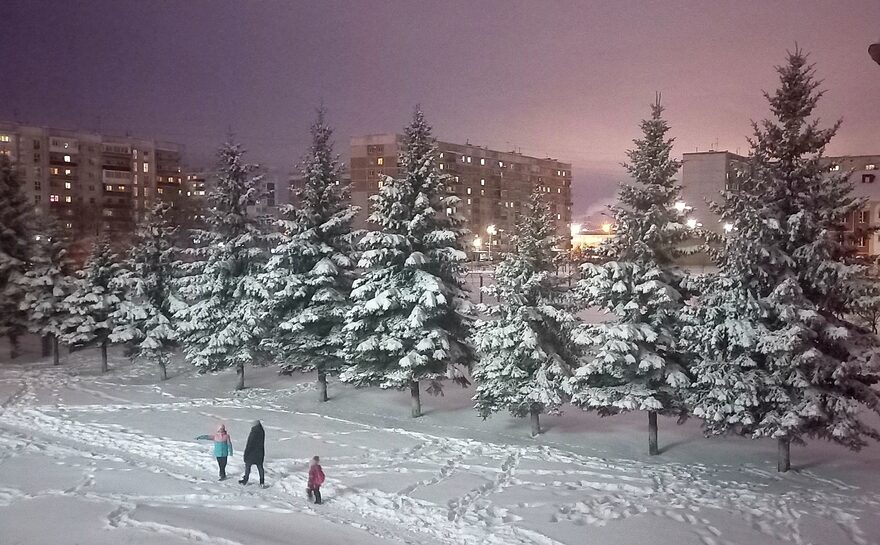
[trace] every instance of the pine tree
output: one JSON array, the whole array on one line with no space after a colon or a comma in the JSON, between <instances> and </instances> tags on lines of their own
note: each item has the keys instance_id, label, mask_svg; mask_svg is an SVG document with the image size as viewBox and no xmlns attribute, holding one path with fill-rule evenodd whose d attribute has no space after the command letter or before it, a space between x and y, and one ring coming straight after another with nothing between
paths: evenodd
<instances>
[{"instance_id":1,"label":"pine tree","mask_svg":"<svg viewBox=\"0 0 880 545\"><path fill-rule=\"evenodd\" d=\"M194 260L186 266L186 274L179 282L179 292L185 303L174 315L179 320L178 334L188 360L202 371L211 371L234 366L240 376L236 389L244 389L245 365L260 362L260 344L264 337L265 322L263 316L267 294L259 279L265 260L266 249L265 237L255 219L248 216L246 207L256 201L259 176L255 174L256 166L244 162L242 147L230 142L223 145L218 152L219 162L215 188L210 195L209 230L198 233L200 245L191 252Z\"/></svg>"},{"instance_id":2,"label":"pine tree","mask_svg":"<svg viewBox=\"0 0 880 545\"><path fill-rule=\"evenodd\" d=\"M354 276L355 261L351 223L357 209L349 205L348 186L340 185L343 166L333 152L332 131L325 121L325 111L322 107L318 112L318 118L311 128L312 142L310 152L301 169L306 183L298 193L299 207L286 209L277 243L267 264L264 282L271 297L269 304L272 321L277 324L272 334L268 335L266 345L282 362L285 372L296 370L316 370L318 375L319 401L327 401L327 375L339 372L343 362L344 335L342 329L344 318L350 306L349 297Z\"/></svg>"},{"instance_id":3,"label":"pine tree","mask_svg":"<svg viewBox=\"0 0 880 545\"><path fill-rule=\"evenodd\" d=\"M13 360L18 354L18 337L27 331L27 314L20 308L25 296L20 279L26 270L31 242L32 207L28 201L18 174L7 156L0 154L0 336L8 337L10 344L10 356Z\"/></svg>"},{"instance_id":4,"label":"pine tree","mask_svg":"<svg viewBox=\"0 0 880 545\"><path fill-rule=\"evenodd\" d=\"M635 140L635 148L627 153L630 161L624 165L634 183L621 183L618 204L612 208L616 224L616 236L603 248L602 255L610 261L602 265L587 264L582 268L583 277L576 289L585 305L601 308L615 317L606 323L584 327L577 339L587 347L589 361L579 368L569 384L573 403L585 409L596 410L602 415L638 410L648 412L650 454L658 455L657 414L683 416L686 412L682 397L688 378L686 372L686 357L677 340L680 327L679 314L683 305L680 288L682 276L675 266L675 259L683 254L682 246L691 234L682 222L682 214L675 206L681 190L674 178L681 164L671 157L673 139L667 137L668 125L662 116L659 94L650 118L641 123L643 138Z\"/></svg>"},{"instance_id":5,"label":"pine tree","mask_svg":"<svg viewBox=\"0 0 880 545\"><path fill-rule=\"evenodd\" d=\"M52 341L54 366L60 364L59 339L69 327L70 312L64 300L72 293L73 281L71 274L73 264L67 254L66 246L51 216L45 215L39 218L33 254L28 269L19 280L25 295L20 307L28 313L28 324L31 332L48 338Z\"/></svg>"},{"instance_id":6,"label":"pine tree","mask_svg":"<svg viewBox=\"0 0 880 545\"><path fill-rule=\"evenodd\" d=\"M878 337L847 319L856 308L864 286L865 268L852 262L850 242L842 234L846 219L863 204L851 196L851 186L846 176L830 174L822 164L823 151L840 124L822 130L812 114L822 94L806 55L796 49L779 69L780 87L773 95L766 94L773 117L754 126L749 166L735 190L723 193L724 201L715 207L722 219L734 226L723 238L715 255L720 273L703 281L703 296L687 312L691 325L683 332L697 356L689 402L710 434L733 432L778 439L778 471L790 469L790 443L802 443L804 437L825 438L857 450L866 444L866 438L880 439L879 432L861 418L862 406L878 412L880 400L874 386L880 379Z\"/></svg>"},{"instance_id":7,"label":"pine tree","mask_svg":"<svg viewBox=\"0 0 880 545\"><path fill-rule=\"evenodd\" d=\"M541 413L557 413L566 399L564 385L578 364L578 356L571 340L576 320L569 311L565 293L553 273L559 260L555 249L560 241L549 209L536 187L511 240L512 252L506 255L495 271L495 284L486 289L499 303L486 308L491 319L477 321L473 337L479 360L472 375L477 383L475 408L482 417L507 409L516 417L530 416L532 437L540 433L539 417Z\"/></svg>"},{"instance_id":8,"label":"pine tree","mask_svg":"<svg viewBox=\"0 0 880 545\"><path fill-rule=\"evenodd\" d=\"M113 342L132 343L134 357L154 361L160 366L161 380L166 380L169 355L176 345L176 331L173 314L178 305L173 293L176 250L174 244L177 228L169 222L167 217L171 208L170 204L160 201L152 209L141 225L134 245L131 249L125 265L125 271L119 281L124 290L124 298L113 316L115 327L111 336Z\"/></svg>"},{"instance_id":9,"label":"pine tree","mask_svg":"<svg viewBox=\"0 0 880 545\"><path fill-rule=\"evenodd\" d=\"M359 244L363 252L358 265L366 271L354 283L351 297L354 304L346 319L346 353L350 364L341 375L342 380L359 385L377 385L383 388L410 388L413 418L421 415L419 380L429 380L428 393L442 393L441 377L445 374L462 384L466 383L460 367L471 367L474 349L466 342L470 332L469 305L463 281L463 263L466 259L463 242L462 218L454 211L460 199L445 193L445 187L452 184L451 177L439 173L436 163L436 146L422 112L417 109L412 123L405 129L405 148L400 159L400 178L385 177L380 193L373 197L373 210L368 220L378 229L368 233Z\"/></svg>"},{"instance_id":10,"label":"pine tree","mask_svg":"<svg viewBox=\"0 0 880 545\"><path fill-rule=\"evenodd\" d=\"M112 251L106 235L102 235L94 244L93 248L82 270L78 271L73 291L64 301L70 313L63 339L70 346L79 346L98 345L101 350L101 373L108 372L107 351L114 325L113 316L124 296L118 284L121 268L117 257Z\"/></svg>"}]
</instances>

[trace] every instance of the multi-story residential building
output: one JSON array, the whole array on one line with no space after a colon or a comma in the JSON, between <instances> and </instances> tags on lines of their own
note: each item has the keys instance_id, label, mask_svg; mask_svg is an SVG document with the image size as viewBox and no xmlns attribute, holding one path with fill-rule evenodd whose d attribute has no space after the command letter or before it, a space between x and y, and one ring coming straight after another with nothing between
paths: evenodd
<instances>
[{"instance_id":1,"label":"multi-story residential building","mask_svg":"<svg viewBox=\"0 0 880 545\"><path fill-rule=\"evenodd\" d=\"M680 179L682 188L681 193L682 201L677 205L687 210L688 224L692 227L700 227L708 231L721 232L724 228L718 216L710 210L708 203L720 200L723 191L735 188L737 176L744 170L748 162L748 158L726 151L683 153Z\"/></svg>"},{"instance_id":2,"label":"multi-story residential building","mask_svg":"<svg viewBox=\"0 0 880 545\"><path fill-rule=\"evenodd\" d=\"M38 210L51 212L72 239L83 239L102 232L114 233L113 241L118 241L133 232L134 224L156 198L175 200L183 196L180 162L181 146L173 143L127 137L114 137L87 132L29 126L13 123L0 123L0 153L10 157L23 179L26 192Z\"/></svg>"},{"instance_id":3,"label":"multi-story residential building","mask_svg":"<svg viewBox=\"0 0 880 545\"><path fill-rule=\"evenodd\" d=\"M460 208L456 212L465 218L467 227L472 232L474 249L492 254L506 249L524 205L535 186L544 192L556 223L556 228L566 247L570 246L571 200L571 164L548 158L531 157L519 153L498 151L469 144L459 144L437 141L437 158L438 170L452 177L446 191L461 198ZM358 228L370 227L366 223L370 205L369 197L377 193L384 176L398 176L398 159L403 143L403 136L396 134L378 134L351 138L351 156L350 169L353 203L361 208L355 223Z\"/></svg>"},{"instance_id":4,"label":"multi-story residential building","mask_svg":"<svg viewBox=\"0 0 880 545\"><path fill-rule=\"evenodd\" d=\"M838 174L847 173L853 189L852 195L865 200L864 205L847 220L847 229L853 232L858 254L875 259L880 255L880 155L858 155L856 156L840 156L823 158L823 163L828 166L830 172Z\"/></svg>"}]
</instances>

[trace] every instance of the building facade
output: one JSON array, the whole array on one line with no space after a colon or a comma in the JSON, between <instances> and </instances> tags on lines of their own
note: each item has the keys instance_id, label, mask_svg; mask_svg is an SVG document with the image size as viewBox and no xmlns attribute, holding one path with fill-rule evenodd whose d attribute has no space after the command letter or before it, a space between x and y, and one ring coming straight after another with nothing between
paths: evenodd
<instances>
[{"instance_id":1,"label":"building facade","mask_svg":"<svg viewBox=\"0 0 880 545\"><path fill-rule=\"evenodd\" d=\"M681 185L681 202L677 205L687 211L688 225L719 233L724 229L719 217L709 209L709 202L719 201L722 197L722 192L736 187L736 179L748 164L748 158L726 151L683 153L680 177Z\"/></svg>"},{"instance_id":2,"label":"building facade","mask_svg":"<svg viewBox=\"0 0 880 545\"><path fill-rule=\"evenodd\" d=\"M89 238L104 232L113 234L112 240L118 241L133 233L135 223L157 199L175 201L184 197L183 178L180 167L182 147L174 143L128 137L115 137L87 132L28 126L12 123L0 123L0 153L12 160L23 180L25 191L39 212L49 212L57 218L60 227L73 239Z\"/></svg>"},{"instance_id":3,"label":"building facade","mask_svg":"<svg viewBox=\"0 0 880 545\"><path fill-rule=\"evenodd\" d=\"M437 164L441 172L452 177L446 191L462 199L457 212L465 218L467 227L472 233L472 250L490 255L506 250L512 233L533 188L538 187L545 195L556 223L556 228L566 247L570 244L571 203L571 164L548 158L530 157L519 153L498 151L478 146L437 141ZM370 196L377 194L385 175L395 177L399 174L398 158L403 146L403 136L395 134L378 134L351 138L351 152L350 171L353 203L361 209L355 223L356 228L369 228L366 221L370 208Z\"/></svg>"},{"instance_id":4,"label":"building facade","mask_svg":"<svg viewBox=\"0 0 880 545\"><path fill-rule=\"evenodd\" d=\"M880 155L858 155L856 156L842 156L826 157L822 160L828 167L830 172L838 174L846 173L852 186L852 195L865 200L862 207L848 218L846 227L854 236L857 252L864 257L875 259L880 255Z\"/></svg>"}]
</instances>

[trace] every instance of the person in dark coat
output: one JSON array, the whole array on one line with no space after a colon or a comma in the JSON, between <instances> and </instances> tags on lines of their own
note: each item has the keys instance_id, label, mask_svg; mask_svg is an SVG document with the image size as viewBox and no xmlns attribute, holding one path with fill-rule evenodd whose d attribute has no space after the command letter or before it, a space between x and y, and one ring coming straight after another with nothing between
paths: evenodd
<instances>
[{"instance_id":1,"label":"person in dark coat","mask_svg":"<svg viewBox=\"0 0 880 545\"><path fill-rule=\"evenodd\" d=\"M245 468L245 473L239 484L247 484L249 477L252 464L256 465L259 473L259 481L261 486L265 486L264 477L264 458L265 452L264 447L265 437L265 433L260 421L256 420L251 429L247 441L243 457Z\"/></svg>"}]
</instances>

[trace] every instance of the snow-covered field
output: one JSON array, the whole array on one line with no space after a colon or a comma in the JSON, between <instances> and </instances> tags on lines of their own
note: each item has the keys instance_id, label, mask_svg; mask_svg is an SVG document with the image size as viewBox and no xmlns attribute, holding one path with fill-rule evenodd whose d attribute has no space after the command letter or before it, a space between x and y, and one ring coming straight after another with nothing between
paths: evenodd
<instances>
[{"instance_id":1,"label":"snow-covered field","mask_svg":"<svg viewBox=\"0 0 880 545\"><path fill-rule=\"evenodd\" d=\"M234 372L198 376L181 363L174 366L168 383L156 383L157 369L146 363L133 364L114 351L109 375L97 375L96 352L88 350L65 356L61 368L44 361L0 366L0 544L281 544L338 545L391 543L500 545L607 544L872 544L880 541L880 448L856 453L821 442L793 449L794 471L780 476L774 470L775 443L734 438L703 439L697 422L661 421L662 456L648 458L643 414L603 419L571 410L561 417L544 417L546 433L537 439L527 437L527 423L502 415L482 422L469 406L472 390L449 386L445 398L424 397L425 417L410 420L406 393L355 389L332 382L330 403L318 404L310 376L279 377L273 369L248 370L249 389L233 394ZM267 489L237 484L242 467L240 455L252 419L261 418L267 431ZM230 480L218 482L210 444L191 439L214 430L219 423L226 423L238 452L230 461ZM308 504L304 494L308 457L320 454L327 477L324 506Z\"/></svg>"}]
</instances>

